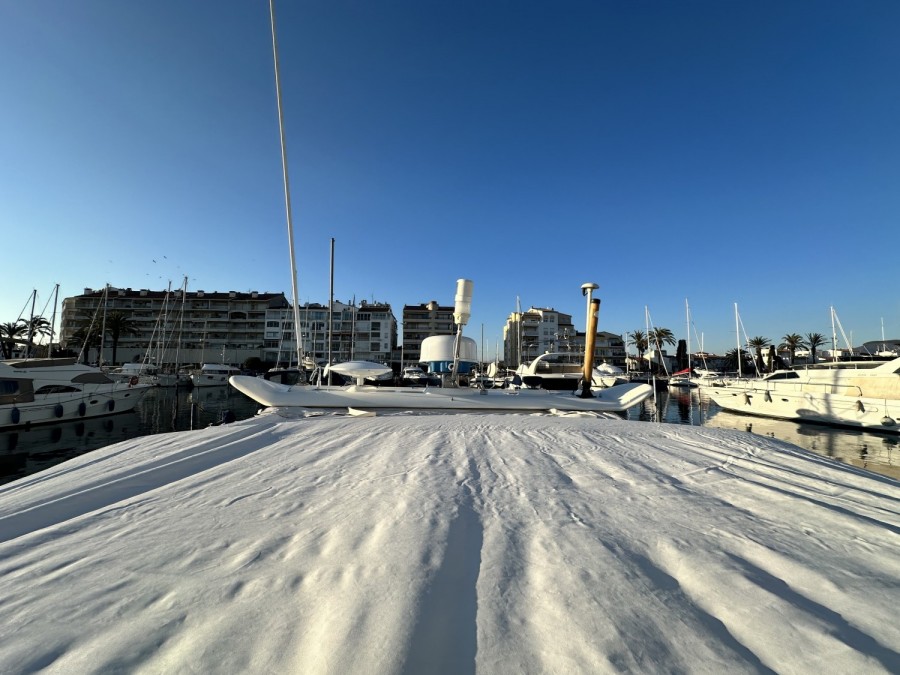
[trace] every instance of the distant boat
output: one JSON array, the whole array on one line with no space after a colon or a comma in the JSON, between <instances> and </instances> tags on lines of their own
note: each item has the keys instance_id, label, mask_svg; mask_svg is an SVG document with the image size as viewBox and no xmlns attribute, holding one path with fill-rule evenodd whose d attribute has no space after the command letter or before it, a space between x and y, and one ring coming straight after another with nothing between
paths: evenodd
<instances>
[{"instance_id":1,"label":"distant boat","mask_svg":"<svg viewBox=\"0 0 900 675\"><path fill-rule=\"evenodd\" d=\"M194 371L191 375L191 379L193 386L197 387L214 386L223 386L228 384L229 377L240 374L240 369L230 365L222 364L203 364L199 370Z\"/></svg>"},{"instance_id":2,"label":"distant boat","mask_svg":"<svg viewBox=\"0 0 900 675\"><path fill-rule=\"evenodd\" d=\"M403 368L401 375L401 383L413 386L426 386L429 382L429 376L420 366L408 366Z\"/></svg>"}]
</instances>

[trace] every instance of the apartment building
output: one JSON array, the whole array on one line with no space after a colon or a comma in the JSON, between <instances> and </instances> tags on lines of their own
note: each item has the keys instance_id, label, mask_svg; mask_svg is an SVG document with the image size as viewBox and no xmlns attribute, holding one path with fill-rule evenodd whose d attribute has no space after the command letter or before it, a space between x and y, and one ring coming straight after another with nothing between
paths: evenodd
<instances>
[{"instance_id":1,"label":"apartment building","mask_svg":"<svg viewBox=\"0 0 900 675\"><path fill-rule=\"evenodd\" d=\"M333 361L362 360L391 364L393 348L397 341L397 322L389 303L370 303L364 300L358 306L334 301L331 307L332 328L331 335L331 357ZM263 360L270 363L296 363L296 346L293 310L288 302L284 307L273 307L267 313L265 319L264 351ZM299 308L303 357L310 357L320 364L327 363L329 355L328 306L316 303L307 303Z\"/></svg>"},{"instance_id":2,"label":"apartment building","mask_svg":"<svg viewBox=\"0 0 900 675\"><path fill-rule=\"evenodd\" d=\"M539 355L546 352L568 351L572 349L577 333L570 315L548 308L532 307L522 312L514 312L510 314L503 329L504 345L504 361L511 367L516 367L522 363L528 363Z\"/></svg>"},{"instance_id":3,"label":"apartment building","mask_svg":"<svg viewBox=\"0 0 900 675\"><path fill-rule=\"evenodd\" d=\"M438 335L454 335L456 331L456 326L454 322L454 306L441 306L435 300L424 304L414 305L405 305L403 309L402 320L403 335L401 360L403 365L420 363L422 341L429 336Z\"/></svg>"},{"instance_id":4,"label":"apartment building","mask_svg":"<svg viewBox=\"0 0 900 675\"><path fill-rule=\"evenodd\" d=\"M121 333L114 347L110 338L108 325L101 355L98 346L92 346L89 361L113 365L144 360L146 356L156 363L198 363L210 362L240 365L248 358L261 356L266 315L272 308L289 306L283 293L237 292L207 292L200 290L194 292L137 290L113 288L98 290L86 288L82 295L66 298L62 302L60 342L63 347L78 351L82 345L74 339L93 324L98 334L106 321L116 313L126 317L134 331Z\"/></svg>"},{"instance_id":5,"label":"apartment building","mask_svg":"<svg viewBox=\"0 0 900 675\"><path fill-rule=\"evenodd\" d=\"M583 354L585 349L585 333L577 331L572 321L572 316L549 308L530 307L527 311L510 313L503 330L505 363L513 368L523 363L528 363L539 355L548 352L571 352ZM625 346L622 336L607 332L598 332L595 339L594 356L595 363L605 362L624 368L625 364Z\"/></svg>"}]
</instances>

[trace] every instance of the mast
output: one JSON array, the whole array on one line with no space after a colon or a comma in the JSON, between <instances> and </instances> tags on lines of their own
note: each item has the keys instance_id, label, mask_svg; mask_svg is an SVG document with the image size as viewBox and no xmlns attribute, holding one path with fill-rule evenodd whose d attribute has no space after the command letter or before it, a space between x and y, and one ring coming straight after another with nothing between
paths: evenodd
<instances>
[{"instance_id":1,"label":"mast","mask_svg":"<svg viewBox=\"0 0 900 675\"><path fill-rule=\"evenodd\" d=\"M58 299L58 293L59 285L57 282L54 289L54 298L53 311L50 326L50 334L48 346L47 357L52 358L52 349L53 339L55 334L54 329L56 318ZM882 320L882 336L883 334L883 318Z\"/></svg>"},{"instance_id":2,"label":"mast","mask_svg":"<svg viewBox=\"0 0 900 675\"><path fill-rule=\"evenodd\" d=\"M736 357L738 366L738 378L742 378L742 361L741 350L740 331L739 322L738 305L735 301L734 305L735 311L736 332L737 348L737 353Z\"/></svg>"},{"instance_id":3,"label":"mast","mask_svg":"<svg viewBox=\"0 0 900 675\"><path fill-rule=\"evenodd\" d=\"M282 160L283 178L288 235L289 253L292 280L293 314L295 329L295 343L298 367L301 362L302 336L299 313L299 299L297 287L297 275L292 212L289 182L285 131L284 126L276 28L274 4L274 0L269 1L273 56L279 130Z\"/></svg>"},{"instance_id":4,"label":"mast","mask_svg":"<svg viewBox=\"0 0 900 675\"><path fill-rule=\"evenodd\" d=\"M691 360L690 323L690 314L688 300L687 297L685 300L686 316L687 344L686 342L687 352L687 360L688 378L690 381L691 373L692 375Z\"/></svg>"},{"instance_id":5,"label":"mast","mask_svg":"<svg viewBox=\"0 0 900 675\"><path fill-rule=\"evenodd\" d=\"M330 241L330 282L329 299L328 322L328 365L332 365L333 333L333 315L334 293L334 255L335 239L332 237ZM330 367L329 370L329 384L331 379L330 374Z\"/></svg>"},{"instance_id":6,"label":"mast","mask_svg":"<svg viewBox=\"0 0 900 675\"><path fill-rule=\"evenodd\" d=\"M103 353L105 346L106 317L106 313L108 300L108 293L110 285L107 281L106 287L105 285L103 298L104 298L102 318L101 329L100 351L98 357L98 367L102 368L103 362Z\"/></svg>"},{"instance_id":7,"label":"mast","mask_svg":"<svg viewBox=\"0 0 900 675\"><path fill-rule=\"evenodd\" d=\"M26 347L25 358L30 358L34 332L34 313L37 291L35 288L32 294L32 299L30 317L28 328L27 344Z\"/></svg>"},{"instance_id":8,"label":"mast","mask_svg":"<svg viewBox=\"0 0 900 675\"><path fill-rule=\"evenodd\" d=\"M833 306L830 307L832 330L832 361L836 361L837 340L835 324L835 311Z\"/></svg>"}]
</instances>

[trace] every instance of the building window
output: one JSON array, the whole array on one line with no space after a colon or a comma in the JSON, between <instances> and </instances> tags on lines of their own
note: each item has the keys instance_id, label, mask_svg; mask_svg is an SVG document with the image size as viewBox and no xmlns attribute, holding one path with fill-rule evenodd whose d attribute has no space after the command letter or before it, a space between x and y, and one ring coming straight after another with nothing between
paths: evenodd
<instances>
[{"instance_id":1,"label":"building window","mask_svg":"<svg viewBox=\"0 0 900 675\"><path fill-rule=\"evenodd\" d=\"M269 328L278 328L280 325L279 321L267 321L266 323L266 327Z\"/></svg>"}]
</instances>

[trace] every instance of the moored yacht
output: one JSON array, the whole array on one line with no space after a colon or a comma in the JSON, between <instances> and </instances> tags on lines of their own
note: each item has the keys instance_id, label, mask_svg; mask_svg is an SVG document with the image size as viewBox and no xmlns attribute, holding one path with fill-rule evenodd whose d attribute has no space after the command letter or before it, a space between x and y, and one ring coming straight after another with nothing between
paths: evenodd
<instances>
[{"instance_id":1,"label":"moored yacht","mask_svg":"<svg viewBox=\"0 0 900 675\"><path fill-rule=\"evenodd\" d=\"M715 403L726 410L763 416L900 432L900 358L885 362L836 362L812 364L801 369L779 370L761 378L739 379L706 390Z\"/></svg>"},{"instance_id":2,"label":"moored yacht","mask_svg":"<svg viewBox=\"0 0 900 675\"><path fill-rule=\"evenodd\" d=\"M13 360L0 362L0 429L102 416L132 410L151 387L130 381L117 383L97 368L77 363L75 358Z\"/></svg>"},{"instance_id":3,"label":"moored yacht","mask_svg":"<svg viewBox=\"0 0 900 675\"><path fill-rule=\"evenodd\" d=\"M197 387L210 386L223 386L228 384L229 378L234 375L240 375L240 369L230 365L224 364L203 364L199 370L195 371L191 374L191 379L193 386Z\"/></svg>"}]
</instances>

